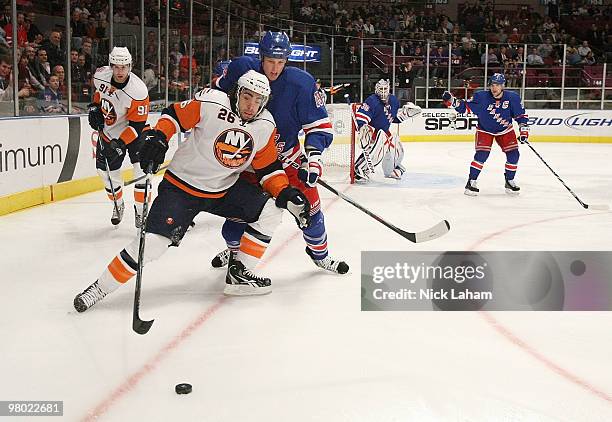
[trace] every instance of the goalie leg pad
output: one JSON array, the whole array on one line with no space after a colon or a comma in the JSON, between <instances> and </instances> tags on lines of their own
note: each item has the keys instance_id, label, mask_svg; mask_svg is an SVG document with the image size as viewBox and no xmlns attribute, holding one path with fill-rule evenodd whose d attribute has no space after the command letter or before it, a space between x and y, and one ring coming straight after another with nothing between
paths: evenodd
<instances>
[{"instance_id":1,"label":"goalie leg pad","mask_svg":"<svg viewBox=\"0 0 612 422\"><path fill-rule=\"evenodd\" d=\"M366 146L365 150L369 156L373 168L380 164L384 157L386 152L389 148L389 136L384 130L378 130L371 139L369 144ZM355 162L355 171L359 177L366 179L368 178L371 171L365 156L365 152L362 152Z\"/></svg>"},{"instance_id":2,"label":"goalie leg pad","mask_svg":"<svg viewBox=\"0 0 612 422\"><path fill-rule=\"evenodd\" d=\"M385 155L382 164L384 176L389 178L400 179L405 171L405 169L402 164L404 156L404 150L402 145L397 136L392 136L391 139L388 150Z\"/></svg>"}]
</instances>

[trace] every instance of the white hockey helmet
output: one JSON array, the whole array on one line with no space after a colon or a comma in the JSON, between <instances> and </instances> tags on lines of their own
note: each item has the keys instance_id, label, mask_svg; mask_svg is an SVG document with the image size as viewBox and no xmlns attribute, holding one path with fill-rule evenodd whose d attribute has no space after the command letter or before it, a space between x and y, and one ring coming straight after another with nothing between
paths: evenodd
<instances>
[{"instance_id":1,"label":"white hockey helmet","mask_svg":"<svg viewBox=\"0 0 612 422\"><path fill-rule=\"evenodd\" d=\"M381 79L376 83L375 88L375 93L384 103L388 100L390 93L390 84L389 80Z\"/></svg>"},{"instance_id":2,"label":"white hockey helmet","mask_svg":"<svg viewBox=\"0 0 612 422\"><path fill-rule=\"evenodd\" d=\"M262 100L260 104L258 112L254 115L252 119L256 118L264 109L269 99L271 91L268 79L265 75L253 70L249 70L238 79L236 89L236 111L240 111L238 105L240 98L240 94L243 89L246 89L262 96Z\"/></svg>"},{"instance_id":3,"label":"white hockey helmet","mask_svg":"<svg viewBox=\"0 0 612 422\"><path fill-rule=\"evenodd\" d=\"M109 55L109 65L125 65L131 67L132 63L132 57L127 47L114 47Z\"/></svg>"}]
</instances>

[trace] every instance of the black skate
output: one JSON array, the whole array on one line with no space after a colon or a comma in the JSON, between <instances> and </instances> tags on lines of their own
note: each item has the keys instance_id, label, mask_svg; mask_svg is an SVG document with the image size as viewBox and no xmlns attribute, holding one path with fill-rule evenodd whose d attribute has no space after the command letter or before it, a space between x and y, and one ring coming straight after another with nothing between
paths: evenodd
<instances>
[{"instance_id":1,"label":"black skate","mask_svg":"<svg viewBox=\"0 0 612 422\"><path fill-rule=\"evenodd\" d=\"M340 274L346 274L350 268L346 262L332 259L329 255L324 258L319 260L313 257L311 250L306 246L306 252L312 260L315 265L328 271Z\"/></svg>"},{"instance_id":2,"label":"black skate","mask_svg":"<svg viewBox=\"0 0 612 422\"><path fill-rule=\"evenodd\" d=\"M470 196L477 196L479 192L479 190L477 187L477 181L472 179L469 179L465 187L465 189L464 194Z\"/></svg>"},{"instance_id":3,"label":"black skate","mask_svg":"<svg viewBox=\"0 0 612 422\"><path fill-rule=\"evenodd\" d=\"M271 280L268 278L260 277L256 275L241 262L234 257L230 257L226 279L226 285L224 291L224 295L237 296L258 295L262 295L271 293Z\"/></svg>"},{"instance_id":4,"label":"black skate","mask_svg":"<svg viewBox=\"0 0 612 422\"><path fill-rule=\"evenodd\" d=\"M228 264L230 256L230 252L229 249L225 249L214 257L211 262L212 267L217 268L225 267Z\"/></svg>"},{"instance_id":5,"label":"black skate","mask_svg":"<svg viewBox=\"0 0 612 422\"><path fill-rule=\"evenodd\" d=\"M124 201L119 201L121 202L117 202L117 207L113 206L113 213L111 219L111 223L114 225L118 225L122 220L124 212L125 206Z\"/></svg>"},{"instance_id":6,"label":"black skate","mask_svg":"<svg viewBox=\"0 0 612 422\"><path fill-rule=\"evenodd\" d=\"M513 179L507 180L509 179L506 179L505 186L505 190L507 194L515 196L519 194L520 192L520 187L516 185L516 184Z\"/></svg>"},{"instance_id":7,"label":"black skate","mask_svg":"<svg viewBox=\"0 0 612 422\"><path fill-rule=\"evenodd\" d=\"M99 287L98 281L96 281L81 293L76 296L73 303L75 308L77 312L81 313L85 311L104 298L108 294Z\"/></svg>"}]
</instances>

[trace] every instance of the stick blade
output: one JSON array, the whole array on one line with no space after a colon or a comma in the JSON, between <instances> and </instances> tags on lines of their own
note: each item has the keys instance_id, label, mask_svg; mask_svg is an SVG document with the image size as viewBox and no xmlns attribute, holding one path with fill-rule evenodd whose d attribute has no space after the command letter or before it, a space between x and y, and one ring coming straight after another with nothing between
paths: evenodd
<instances>
[{"instance_id":1,"label":"stick blade","mask_svg":"<svg viewBox=\"0 0 612 422\"><path fill-rule=\"evenodd\" d=\"M141 318L136 317L133 321L133 330L137 333L141 335L143 335L147 333L150 329L154 321L155 320L145 321L139 319Z\"/></svg>"},{"instance_id":2,"label":"stick blade","mask_svg":"<svg viewBox=\"0 0 612 422\"><path fill-rule=\"evenodd\" d=\"M444 235L449 232L450 228L450 224L447 220L443 220L434 226L428 229L419 232L413 233L406 233L406 238L414 243L420 243L436 239Z\"/></svg>"},{"instance_id":3,"label":"stick blade","mask_svg":"<svg viewBox=\"0 0 612 422\"><path fill-rule=\"evenodd\" d=\"M596 210L600 210L605 211L610 210L610 207L607 205L600 204L602 205L587 205L588 210L589 209Z\"/></svg>"}]
</instances>

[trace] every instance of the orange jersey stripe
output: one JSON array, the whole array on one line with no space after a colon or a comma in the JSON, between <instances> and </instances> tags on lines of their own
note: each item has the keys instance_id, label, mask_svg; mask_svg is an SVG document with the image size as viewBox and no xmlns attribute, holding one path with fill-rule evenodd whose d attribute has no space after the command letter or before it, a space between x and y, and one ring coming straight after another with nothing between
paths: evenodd
<instances>
[{"instance_id":1,"label":"orange jersey stripe","mask_svg":"<svg viewBox=\"0 0 612 422\"><path fill-rule=\"evenodd\" d=\"M257 258L261 258L265 252L266 247L256 243L247 237L243 235L241 239L240 250L249 255Z\"/></svg>"},{"instance_id":2,"label":"orange jersey stripe","mask_svg":"<svg viewBox=\"0 0 612 422\"><path fill-rule=\"evenodd\" d=\"M136 190L134 190L134 198L136 202L140 203L144 203L145 195L144 196L144 191ZM149 195L148 196L150 201L151 195L149 191Z\"/></svg>"},{"instance_id":3,"label":"orange jersey stripe","mask_svg":"<svg viewBox=\"0 0 612 422\"><path fill-rule=\"evenodd\" d=\"M274 129L266 145L260 150L256 154L252 162L252 165L255 170L264 168L268 166L278 159L278 153L276 147L275 141L276 133L276 129Z\"/></svg>"},{"instance_id":4,"label":"orange jersey stripe","mask_svg":"<svg viewBox=\"0 0 612 422\"><path fill-rule=\"evenodd\" d=\"M191 101L179 103L172 104L171 107L173 108L179 123L182 128L186 130L189 130L195 127L200 120L201 116L201 104L199 101L195 101L191 100Z\"/></svg>"},{"instance_id":5,"label":"orange jersey stripe","mask_svg":"<svg viewBox=\"0 0 612 422\"><path fill-rule=\"evenodd\" d=\"M191 188L175 178L167 171L164 175L164 178L177 187L182 190L190 194L190 195L202 198L221 198L225 196L227 192L211 193L200 192Z\"/></svg>"},{"instance_id":6,"label":"orange jersey stripe","mask_svg":"<svg viewBox=\"0 0 612 422\"><path fill-rule=\"evenodd\" d=\"M138 137L136 131L133 127L129 126L128 127L124 129L120 136L120 139L127 145L134 141Z\"/></svg>"},{"instance_id":7,"label":"orange jersey stripe","mask_svg":"<svg viewBox=\"0 0 612 422\"><path fill-rule=\"evenodd\" d=\"M289 186L288 176L284 172L274 175L267 179L262 183L262 187L265 191L269 193L276 198L283 189Z\"/></svg>"},{"instance_id":8,"label":"orange jersey stripe","mask_svg":"<svg viewBox=\"0 0 612 422\"><path fill-rule=\"evenodd\" d=\"M117 255L111 262L108 266L108 268L112 275L118 282L123 283L127 282L134 274L127 269L119 259Z\"/></svg>"}]
</instances>

